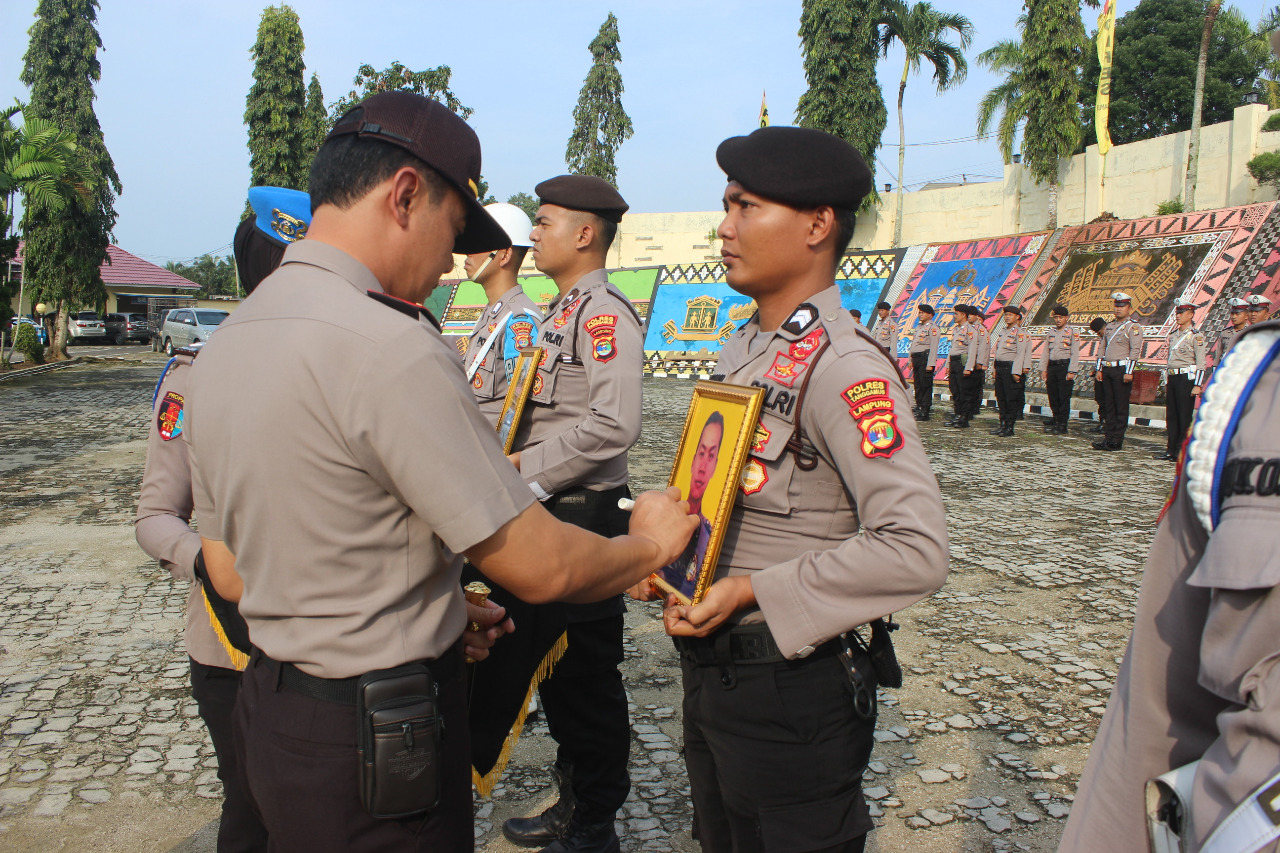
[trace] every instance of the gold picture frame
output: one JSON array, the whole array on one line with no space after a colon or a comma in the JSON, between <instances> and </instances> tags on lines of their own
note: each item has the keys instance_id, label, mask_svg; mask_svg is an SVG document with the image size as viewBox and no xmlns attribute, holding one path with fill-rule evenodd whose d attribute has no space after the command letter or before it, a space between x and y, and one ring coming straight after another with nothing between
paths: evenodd
<instances>
[{"instance_id":1,"label":"gold picture frame","mask_svg":"<svg viewBox=\"0 0 1280 853\"><path fill-rule=\"evenodd\" d=\"M714 578L716 565L747 457L759 421L764 389L712 381L698 381L686 417L668 485L680 488L682 498L690 500L692 510L701 516L701 523L683 554L678 559L649 577L655 586L686 604L696 604L704 597ZM714 427L719 424L720 434L717 442ZM713 511L709 514L703 510L709 506Z\"/></svg>"},{"instance_id":2,"label":"gold picture frame","mask_svg":"<svg viewBox=\"0 0 1280 853\"><path fill-rule=\"evenodd\" d=\"M497 434L506 454L512 453L518 426L536 379L538 366L544 353L544 349L539 347L521 349L509 381L507 393L496 426Z\"/></svg>"}]
</instances>

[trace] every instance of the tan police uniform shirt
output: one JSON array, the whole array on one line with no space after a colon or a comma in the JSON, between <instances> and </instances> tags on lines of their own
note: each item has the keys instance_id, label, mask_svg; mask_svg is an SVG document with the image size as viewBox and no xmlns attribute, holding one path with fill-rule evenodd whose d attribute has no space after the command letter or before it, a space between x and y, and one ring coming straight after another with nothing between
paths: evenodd
<instances>
[{"instance_id":1,"label":"tan police uniform shirt","mask_svg":"<svg viewBox=\"0 0 1280 853\"><path fill-rule=\"evenodd\" d=\"M1215 365L1220 365L1231 347L1241 332L1237 330L1234 326L1228 325L1219 335L1215 343L1214 354Z\"/></svg>"},{"instance_id":2,"label":"tan police uniform shirt","mask_svg":"<svg viewBox=\"0 0 1280 853\"><path fill-rule=\"evenodd\" d=\"M1102 345L1099 349L1100 354L1096 369L1100 370L1108 364L1124 366L1126 374L1131 374L1137 366L1142 356L1143 342L1142 326L1131 317L1124 320L1112 320L1104 329L1102 335Z\"/></svg>"},{"instance_id":3,"label":"tan police uniform shirt","mask_svg":"<svg viewBox=\"0 0 1280 853\"><path fill-rule=\"evenodd\" d=\"M469 336L463 359L465 368L477 367L471 381L474 396L481 411L496 427L508 390L508 380L520 350L534 345L542 315L533 300L518 285L505 292L497 302L484 308ZM494 342L478 366L473 363L494 333L500 334L501 338ZM509 311L511 315L504 325L502 321Z\"/></svg>"},{"instance_id":4,"label":"tan police uniform shirt","mask_svg":"<svg viewBox=\"0 0 1280 853\"><path fill-rule=\"evenodd\" d=\"M360 262L333 246L309 238L287 247L281 266L219 328L193 367L187 413L196 509L204 537L223 541L235 555L245 589L239 606L256 646L273 659L292 662L311 675L340 679L440 655L458 640L466 622L458 555L491 536L534 501L497 442L495 431L477 409L454 347L446 343L424 309L384 294L376 277Z\"/></svg>"},{"instance_id":5,"label":"tan police uniform shirt","mask_svg":"<svg viewBox=\"0 0 1280 853\"><path fill-rule=\"evenodd\" d=\"M911 415L912 399L890 358L853 325L834 286L812 296L779 330L763 332L755 316L725 344L714 374L730 384L764 386L764 402L714 576L750 574L759 609L740 616L742 622L766 621L783 654L792 659L852 628L910 605L938 589L946 581L948 558L946 524L939 490ZM817 465L806 472L786 446L797 430L796 417Z\"/></svg>"},{"instance_id":6,"label":"tan police uniform shirt","mask_svg":"<svg viewBox=\"0 0 1280 853\"><path fill-rule=\"evenodd\" d=\"M990 358L990 336L988 330L982 322L968 324L972 330L973 337L965 367L966 371L980 370L985 371Z\"/></svg>"},{"instance_id":7,"label":"tan police uniform shirt","mask_svg":"<svg viewBox=\"0 0 1280 853\"><path fill-rule=\"evenodd\" d=\"M970 324L966 322L952 326L948 358L958 357L963 361L967 360L969 347L973 338L973 334Z\"/></svg>"},{"instance_id":8,"label":"tan police uniform shirt","mask_svg":"<svg viewBox=\"0 0 1280 853\"><path fill-rule=\"evenodd\" d=\"M935 321L919 321L912 335L912 341L909 352L913 354L927 351L926 366L936 363L941 335L940 329Z\"/></svg>"},{"instance_id":9,"label":"tan police uniform shirt","mask_svg":"<svg viewBox=\"0 0 1280 853\"><path fill-rule=\"evenodd\" d=\"M641 323L629 300L609 282L603 269L583 276L569 292L550 303L537 345L546 349L514 445L520 451L521 475L540 500L578 485L599 492L628 483L627 452L639 436L641 423L642 341Z\"/></svg>"},{"instance_id":10,"label":"tan police uniform shirt","mask_svg":"<svg viewBox=\"0 0 1280 853\"><path fill-rule=\"evenodd\" d=\"M1043 372L1047 372L1049 361L1069 361L1067 371L1071 374L1076 373L1079 367L1080 341L1079 334L1069 322L1060 329L1051 326L1046 333L1039 368Z\"/></svg>"},{"instance_id":11,"label":"tan police uniform shirt","mask_svg":"<svg viewBox=\"0 0 1280 853\"><path fill-rule=\"evenodd\" d=\"M1277 661L1280 626L1280 448L1280 361L1272 361L1244 406L1238 429L1227 445L1220 520L1209 534L1193 507L1191 478L1184 472L1175 488L1175 497L1158 528L1145 565L1132 634L1107 710L1090 753L1058 853L1148 850L1144 785L1150 779L1200 758L1190 805L1190 850L1198 850L1211 832L1246 796L1280 769L1280 666ZM1280 330L1280 323L1253 329L1241 339Z\"/></svg>"},{"instance_id":12,"label":"tan police uniform shirt","mask_svg":"<svg viewBox=\"0 0 1280 853\"><path fill-rule=\"evenodd\" d=\"M192 483L186 443L183 438L188 380L194 356L189 349L178 350L173 367L166 373L157 392L148 433L147 456L135 520L135 535L139 545L177 580L190 582L184 638L188 655L198 663L229 669L234 667L229 655L218 639L205 605L200 583L195 579L194 564L201 547L200 535L189 526L193 511Z\"/></svg>"},{"instance_id":13,"label":"tan police uniform shirt","mask_svg":"<svg viewBox=\"0 0 1280 853\"><path fill-rule=\"evenodd\" d=\"M892 355L896 355L896 349L899 333L899 329L891 314L882 320L877 317L876 324L873 333L876 343Z\"/></svg>"},{"instance_id":14,"label":"tan police uniform shirt","mask_svg":"<svg viewBox=\"0 0 1280 853\"><path fill-rule=\"evenodd\" d=\"M1176 329L1168 337L1168 352L1167 365L1170 375L1178 374L1191 376L1194 385L1202 385L1206 368L1206 346L1204 336L1191 327L1184 331Z\"/></svg>"},{"instance_id":15,"label":"tan police uniform shirt","mask_svg":"<svg viewBox=\"0 0 1280 853\"><path fill-rule=\"evenodd\" d=\"M1008 362L1012 364L1011 372L1015 375L1020 375L1030 370L1032 366L1030 336L1022 326L1012 326L1004 325L996 334L991 347L991 362Z\"/></svg>"}]
</instances>

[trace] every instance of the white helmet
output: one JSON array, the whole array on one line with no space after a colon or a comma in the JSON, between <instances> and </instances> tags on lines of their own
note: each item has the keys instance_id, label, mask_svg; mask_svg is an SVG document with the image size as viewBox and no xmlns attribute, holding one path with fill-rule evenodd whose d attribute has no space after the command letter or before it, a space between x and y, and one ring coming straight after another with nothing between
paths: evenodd
<instances>
[{"instance_id":1,"label":"white helmet","mask_svg":"<svg viewBox=\"0 0 1280 853\"><path fill-rule=\"evenodd\" d=\"M485 211L500 225L510 238L513 247L533 247L529 236L533 226L527 214L521 208L509 203L496 202L485 206Z\"/></svg>"}]
</instances>

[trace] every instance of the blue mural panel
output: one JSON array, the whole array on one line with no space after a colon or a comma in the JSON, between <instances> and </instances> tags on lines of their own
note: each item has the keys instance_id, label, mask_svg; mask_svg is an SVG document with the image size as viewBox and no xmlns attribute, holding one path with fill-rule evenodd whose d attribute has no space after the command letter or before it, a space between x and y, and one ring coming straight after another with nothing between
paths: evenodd
<instances>
[{"instance_id":1,"label":"blue mural panel","mask_svg":"<svg viewBox=\"0 0 1280 853\"><path fill-rule=\"evenodd\" d=\"M911 337L918 323L918 306L928 304L937 311L934 318L942 330L942 338L939 348L939 357L945 359L949 354L951 328L954 322L952 311L957 303L974 305L984 312L989 312L998 294L1016 265L1022 259L1020 255L948 261L935 261L927 265L899 314L902 331L898 341L897 356L908 358Z\"/></svg>"},{"instance_id":2,"label":"blue mural panel","mask_svg":"<svg viewBox=\"0 0 1280 853\"><path fill-rule=\"evenodd\" d=\"M875 307L881 299L887 282L887 278L856 278L854 279L842 279L835 281L840 289L842 305L847 309L861 311L864 326L875 316Z\"/></svg>"},{"instance_id":3,"label":"blue mural panel","mask_svg":"<svg viewBox=\"0 0 1280 853\"><path fill-rule=\"evenodd\" d=\"M649 315L644 350L691 353L703 350L717 352L734 332L751 317L755 310L754 302L748 297L733 291L724 281L692 284L661 284L656 288Z\"/></svg>"}]
</instances>

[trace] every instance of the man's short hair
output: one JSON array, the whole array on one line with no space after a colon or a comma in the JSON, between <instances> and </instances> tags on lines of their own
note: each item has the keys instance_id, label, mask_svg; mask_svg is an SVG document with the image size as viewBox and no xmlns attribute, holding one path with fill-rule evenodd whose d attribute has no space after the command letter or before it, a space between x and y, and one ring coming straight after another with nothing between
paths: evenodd
<instances>
[{"instance_id":1,"label":"man's short hair","mask_svg":"<svg viewBox=\"0 0 1280 853\"><path fill-rule=\"evenodd\" d=\"M863 317L862 312L858 309L850 309L850 314L854 317L860 319Z\"/></svg>"},{"instance_id":2,"label":"man's short hair","mask_svg":"<svg viewBox=\"0 0 1280 853\"><path fill-rule=\"evenodd\" d=\"M835 252L837 267L852 241L856 224L856 211L850 208L834 207L836 226Z\"/></svg>"},{"instance_id":3,"label":"man's short hair","mask_svg":"<svg viewBox=\"0 0 1280 853\"><path fill-rule=\"evenodd\" d=\"M570 208L570 212L578 217L577 223L590 225L598 238L598 246L601 251L607 252L613 244L617 232L618 224L590 211L574 210Z\"/></svg>"},{"instance_id":4,"label":"man's short hair","mask_svg":"<svg viewBox=\"0 0 1280 853\"><path fill-rule=\"evenodd\" d=\"M1090 329L1096 333L1101 332L1107 325L1106 321L1100 317L1095 317L1090 323Z\"/></svg>"},{"instance_id":5,"label":"man's short hair","mask_svg":"<svg viewBox=\"0 0 1280 853\"><path fill-rule=\"evenodd\" d=\"M523 246L516 246L514 245L510 248L512 252L512 268L518 271L523 263L529 249L529 247Z\"/></svg>"},{"instance_id":6,"label":"man's short hair","mask_svg":"<svg viewBox=\"0 0 1280 853\"><path fill-rule=\"evenodd\" d=\"M427 185L429 202L436 205L443 199L450 186L434 169L404 149L375 139L346 135L329 139L321 146L312 164L309 179L312 212L325 203L347 209L366 196L374 187L406 166L411 166L421 175Z\"/></svg>"},{"instance_id":7,"label":"man's short hair","mask_svg":"<svg viewBox=\"0 0 1280 853\"><path fill-rule=\"evenodd\" d=\"M700 438L708 427L714 424L718 424L721 429L721 443L723 440L725 430L723 414L717 410L712 412L705 422L701 432L699 434Z\"/></svg>"}]
</instances>

